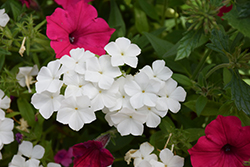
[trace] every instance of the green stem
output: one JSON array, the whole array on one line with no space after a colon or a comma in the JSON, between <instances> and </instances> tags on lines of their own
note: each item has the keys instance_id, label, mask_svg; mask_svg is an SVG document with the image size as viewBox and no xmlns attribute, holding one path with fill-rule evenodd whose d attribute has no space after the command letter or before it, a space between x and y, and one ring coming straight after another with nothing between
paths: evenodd
<instances>
[{"instance_id":1,"label":"green stem","mask_svg":"<svg viewBox=\"0 0 250 167\"><path fill-rule=\"evenodd\" d=\"M161 23L163 27L164 25L165 15L167 7L167 0L164 0L163 11L162 16L161 20L162 18Z\"/></svg>"},{"instance_id":2,"label":"green stem","mask_svg":"<svg viewBox=\"0 0 250 167\"><path fill-rule=\"evenodd\" d=\"M114 162L123 161L124 161L124 160L123 156L122 158L116 158L115 157Z\"/></svg>"},{"instance_id":3,"label":"green stem","mask_svg":"<svg viewBox=\"0 0 250 167\"><path fill-rule=\"evenodd\" d=\"M222 63L224 64L220 64L211 69L206 75L205 78L207 79L212 73L221 68L227 67L231 65L228 63Z\"/></svg>"},{"instance_id":4,"label":"green stem","mask_svg":"<svg viewBox=\"0 0 250 167\"><path fill-rule=\"evenodd\" d=\"M204 65L207 58L210 54L211 54L212 50L210 50L206 52L203 56L198 65L193 74L191 78L194 79L196 79L198 75L198 74L201 70L203 66Z\"/></svg>"}]
</instances>

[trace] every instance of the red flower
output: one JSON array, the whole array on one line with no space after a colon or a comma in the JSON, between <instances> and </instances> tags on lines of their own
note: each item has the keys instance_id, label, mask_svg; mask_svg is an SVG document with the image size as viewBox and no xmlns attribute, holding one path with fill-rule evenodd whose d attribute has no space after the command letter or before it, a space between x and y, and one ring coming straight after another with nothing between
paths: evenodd
<instances>
[{"instance_id":1,"label":"red flower","mask_svg":"<svg viewBox=\"0 0 250 167\"><path fill-rule=\"evenodd\" d=\"M241 121L237 117L233 116L229 116L225 117L220 115L207 126L205 132L206 136L200 137L196 145L195 145L190 149L188 151L191 157L191 160L193 167L238 167L242 166L243 162L250 160L250 126L241 127Z\"/></svg>"},{"instance_id":2,"label":"red flower","mask_svg":"<svg viewBox=\"0 0 250 167\"><path fill-rule=\"evenodd\" d=\"M53 0L59 5L60 5L65 9L66 9L70 6L75 4L80 1L82 0ZM89 2L93 0L83 0L87 3Z\"/></svg>"},{"instance_id":3,"label":"red flower","mask_svg":"<svg viewBox=\"0 0 250 167\"><path fill-rule=\"evenodd\" d=\"M46 16L47 22L47 35L51 40L50 46L54 49L56 54L56 58L60 58L66 54L69 55L69 50L80 47L90 51L98 55L102 55L106 53L103 47L108 43L111 36L115 29L111 29L108 25L105 20L101 18L97 18L97 13L96 9L82 0L72 6L68 6L67 10L59 8L56 9L54 13L50 16Z\"/></svg>"},{"instance_id":4,"label":"red flower","mask_svg":"<svg viewBox=\"0 0 250 167\"><path fill-rule=\"evenodd\" d=\"M232 3L231 5L227 7L226 5L222 7L219 9L219 14L218 12L217 16L221 17L225 14L223 13L227 13L231 11L233 6Z\"/></svg>"},{"instance_id":5,"label":"red flower","mask_svg":"<svg viewBox=\"0 0 250 167\"><path fill-rule=\"evenodd\" d=\"M114 159L112 155L104 146L100 141L89 140L89 141L83 143L77 144L73 146L73 155L75 158L73 162L74 163L74 167L106 167L112 164Z\"/></svg>"}]
</instances>

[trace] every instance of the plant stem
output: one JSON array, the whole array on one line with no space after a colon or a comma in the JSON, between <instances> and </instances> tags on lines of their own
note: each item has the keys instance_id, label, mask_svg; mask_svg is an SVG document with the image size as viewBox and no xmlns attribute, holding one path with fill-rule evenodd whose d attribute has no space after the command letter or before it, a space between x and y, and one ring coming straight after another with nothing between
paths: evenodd
<instances>
[{"instance_id":1,"label":"plant stem","mask_svg":"<svg viewBox=\"0 0 250 167\"><path fill-rule=\"evenodd\" d=\"M210 50L206 52L203 56L198 65L193 74L191 78L194 79L196 79L197 78L198 74L201 70L201 69L205 63L206 60L209 55L211 54L212 50Z\"/></svg>"},{"instance_id":2,"label":"plant stem","mask_svg":"<svg viewBox=\"0 0 250 167\"><path fill-rule=\"evenodd\" d=\"M222 63L224 64L220 64L211 69L206 75L205 78L207 79L212 73L221 68L227 67L231 65L228 63Z\"/></svg>"}]
</instances>

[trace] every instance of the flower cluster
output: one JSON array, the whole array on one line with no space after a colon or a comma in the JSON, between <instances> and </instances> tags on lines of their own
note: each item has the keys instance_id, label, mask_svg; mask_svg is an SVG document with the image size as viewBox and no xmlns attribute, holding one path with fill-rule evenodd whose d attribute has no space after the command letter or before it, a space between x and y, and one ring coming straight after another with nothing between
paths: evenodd
<instances>
[{"instance_id":1,"label":"flower cluster","mask_svg":"<svg viewBox=\"0 0 250 167\"><path fill-rule=\"evenodd\" d=\"M125 157L125 161L129 164L131 161L131 159L134 159L134 163L133 163L135 167L166 167L164 166L171 167L183 167L184 165L184 158L181 157L177 155L174 155L172 151L167 148L164 148L164 149L160 151L159 158L160 156L160 161L158 161L158 158L156 154L152 153L154 151L154 147L147 142L145 142L140 145L140 149L137 150L133 149L129 150L126 154Z\"/></svg>"},{"instance_id":2,"label":"flower cluster","mask_svg":"<svg viewBox=\"0 0 250 167\"><path fill-rule=\"evenodd\" d=\"M9 162L9 167L26 167L24 166L31 167L43 167L42 165L38 165L40 164L40 159L44 156L45 150L41 145L35 145L33 148L33 144L31 142L27 141L23 141L19 146L18 150L18 154L14 155L10 163ZM62 166L56 163L51 162L49 163L48 163L47 167L60 167Z\"/></svg>"},{"instance_id":3,"label":"flower cluster","mask_svg":"<svg viewBox=\"0 0 250 167\"><path fill-rule=\"evenodd\" d=\"M10 107L10 103L11 101L9 97L5 96L4 92L0 89L0 150L0 152L2 148L3 148L4 144L9 144L14 141L14 135L12 131L14 127L14 121L12 119L8 118L5 117L5 111L4 113L3 109L8 109ZM1 152L0 153L0 159L2 159L2 155Z\"/></svg>"},{"instance_id":4,"label":"flower cluster","mask_svg":"<svg viewBox=\"0 0 250 167\"><path fill-rule=\"evenodd\" d=\"M72 49L69 55L64 55L61 59L50 62L47 67L42 67L38 73L36 85L36 92L32 97L31 103L38 109L42 116L46 119L50 118L54 111L58 111L56 120L64 124L68 124L71 129L78 131L86 124L92 122L96 119L95 112L101 109L106 114L105 118L108 122L110 126L115 126L122 135L141 135L143 132L143 125L145 122L148 127L156 128L162 119L160 118L165 116L169 110L175 113L180 110L180 101L184 101L186 94L185 90L179 86L177 88L177 82L171 79L172 71L166 66L164 60L157 60L153 62L152 68L148 65L143 68L134 76L125 74L119 67L126 64L134 68L137 66L138 60L137 56L142 52L137 45L131 43L128 39L121 37L105 46L105 49L109 55L96 56L92 53L82 48ZM65 88L64 95L60 94L60 90L63 85ZM63 79L60 78L63 73Z\"/></svg>"}]
</instances>

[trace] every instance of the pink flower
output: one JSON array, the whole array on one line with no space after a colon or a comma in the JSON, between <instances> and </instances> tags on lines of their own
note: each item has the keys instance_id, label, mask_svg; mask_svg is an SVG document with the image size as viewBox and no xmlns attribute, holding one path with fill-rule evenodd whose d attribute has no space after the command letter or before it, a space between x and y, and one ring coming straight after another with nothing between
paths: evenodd
<instances>
[{"instance_id":1,"label":"pink flower","mask_svg":"<svg viewBox=\"0 0 250 167\"><path fill-rule=\"evenodd\" d=\"M98 55L102 55L106 53L103 47L108 43L111 36L115 29L110 28L104 19L100 18L97 18L97 13L96 9L82 0L72 6L68 6L67 10L59 8L57 8L51 16L46 16L47 22L47 35L51 40L51 46L54 50L56 54L56 58L60 58L66 54L69 55L69 50L80 47L90 51Z\"/></svg>"},{"instance_id":2,"label":"pink flower","mask_svg":"<svg viewBox=\"0 0 250 167\"><path fill-rule=\"evenodd\" d=\"M65 9L66 9L70 6L75 4L80 1L82 0L53 0L59 5L60 5ZM93 0L83 0L87 3L89 2Z\"/></svg>"},{"instance_id":3,"label":"pink flower","mask_svg":"<svg viewBox=\"0 0 250 167\"><path fill-rule=\"evenodd\" d=\"M241 127L241 121L237 117L233 116L229 116L225 117L220 115L207 126L205 132L206 136L200 137L196 145L195 145L190 149L188 151L191 157L191 160L193 167L241 167L244 161L248 161L250 158L250 126Z\"/></svg>"},{"instance_id":4,"label":"pink flower","mask_svg":"<svg viewBox=\"0 0 250 167\"><path fill-rule=\"evenodd\" d=\"M111 153L106 149L101 141L89 140L89 141L82 143L77 144L73 146L73 154L75 158L73 162L74 163L74 167L106 167L112 164L114 159Z\"/></svg>"},{"instance_id":5,"label":"pink flower","mask_svg":"<svg viewBox=\"0 0 250 167\"><path fill-rule=\"evenodd\" d=\"M39 9L40 11L40 8L38 4L35 0L18 0L21 1L22 5L24 5L25 4L27 8L31 8L30 7L38 11Z\"/></svg>"},{"instance_id":6,"label":"pink flower","mask_svg":"<svg viewBox=\"0 0 250 167\"><path fill-rule=\"evenodd\" d=\"M54 157L55 162L58 163L62 164L63 166L67 167L72 163L73 151L72 147L68 149L70 150L66 151L65 149L61 150L58 151Z\"/></svg>"}]
</instances>

